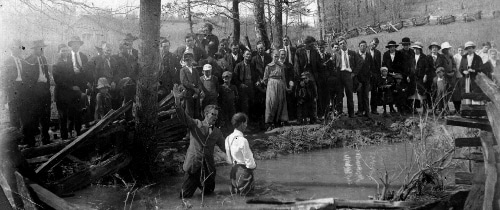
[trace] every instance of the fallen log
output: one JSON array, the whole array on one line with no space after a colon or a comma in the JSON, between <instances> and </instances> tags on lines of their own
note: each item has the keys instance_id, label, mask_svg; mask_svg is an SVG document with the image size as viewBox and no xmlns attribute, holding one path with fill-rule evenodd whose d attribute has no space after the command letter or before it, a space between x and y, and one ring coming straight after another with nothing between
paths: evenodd
<instances>
[{"instance_id":1,"label":"fallen log","mask_svg":"<svg viewBox=\"0 0 500 210\"><path fill-rule=\"evenodd\" d=\"M327 198L304 201L282 201L275 199L256 198L248 201L247 200L247 204L253 204L255 205L235 206L229 206L226 208L219 208L222 209L329 209L344 208L367 209L409 209L415 203L409 202L393 202L389 201L369 200L351 200L331 198Z\"/></svg>"},{"instance_id":2,"label":"fallen log","mask_svg":"<svg viewBox=\"0 0 500 210\"><path fill-rule=\"evenodd\" d=\"M115 173L120 169L128 165L132 159L129 155L122 153L110 158L94 166L90 166L88 169L80 171L58 182L55 186L57 189L57 194L67 194L91 184L102 177L110 174Z\"/></svg>"},{"instance_id":3,"label":"fallen log","mask_svg":"<svg viewBox=\"0 0 500 210\"><path fill-rule=\"evenodd\" d=\"M127 111L132 107L132 103L131 101L117 110L116 111L112 110L107 114L95 125L86 132L73 141L68 145L49 159L49 160L40 166L36 171L37 174L43 173L47 171L54 166L60 163L60 161L64 159L65 156L76 150L79 146L83 144L91 137L97 134L98 130L99 131L117 118L123 115Z\"/></svg>"},{"instance_id":4,"label":"fallen log","mask_svg":"<svg viewBox=\"0 0 500 210\"><path fill-rule=\"evenodd\" d=\"M37 147L29 148L24 149L21 151L23 156L28 159L31 158L42 156L55 153L59 151L68 145L73 139L69 140L64 140L60 142L53 143Z\"/></svg>"}]
</instances>

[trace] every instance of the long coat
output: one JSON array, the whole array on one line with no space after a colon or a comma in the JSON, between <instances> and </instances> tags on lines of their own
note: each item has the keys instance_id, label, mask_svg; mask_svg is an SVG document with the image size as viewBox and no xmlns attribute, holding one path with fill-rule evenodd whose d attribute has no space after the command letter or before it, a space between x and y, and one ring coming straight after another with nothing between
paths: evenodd
<instances>
[{"instance_id":1,"label":"long coat","mask_svg":"<svg viewBox=\"0 0 500 210\"><path fill-rule=\"evenodd\" d=\"M372 57L373 67L372 72L372 76L373 80L380 75L380 69L382 65L382 55L380 51L376 49L375 48ZM368 51L370 54L371 56L371 51Z\"/></svg>"},{"instance_id":2,"label":"long coat","mask_svg":"<svg viewBox=\"0 0 500 210\"><path fill-rule=\"evenodd\" d=\"M79 93L83 92L86 84L86 77L85 72L76 73L73 68L73 66L70 59L60 58L56 65L54 65L53 70L53 76L55 84L55 89L54 91L56 103L62 102L66 104L70 104L75 102L79 99L80 95ZM80 92L76 91L72 89L73 86L77 86L80 88Z\"/></svg>"},{"instance_id":3,"label":"long coat","mask_svg":"<svg viewBox=\"0 0 500 210\"><path fill-rule=\"evenodd\" d=\"M175 83L180 84L180 65L177 61L175 55L169 52L168 52L161 56L162 57L159 76L160 88L162 90L167 94L172 90L173 86Z\"/></svg>"},{"instance_id":4,"label":"long coat","mask_svg":"<svg viewBox=\"0 0 500 210\"><path fill-rule=\"evenodd\" d=\"M270 63L272 62L272 57L268 53L264 53L263 55L264 59L262 60L261 56L257 54L258 55L253 56L250 63L251 63L252 72L253 71L255 71L255 73L258 78L253 78L251 79L256 79L255 81L262 79L263 79L266 66Z\"/></svg>"},{"instance_id":5,"label":"long coat","mask_svg":"<svg viewBox=\"0 0 500 210\"><path fill-rule=\"evenodd\" d=\"M415 58L414 56L412 60L410 63L410 70L409 75L410 79L409 90L409 94L412 95L415 93L415 90L418 90L419 94L422 94L426 92L430 91L430 86L432 83L433 73L431 61L429 60L427 55L421 53L419 58L417 62L416 63ZM424 84L423 79L426 75L427 76L427 80Z\"/></svg>"},{"instance_id":6,"label":"long coat","mask_svg":"<svg viewBox=\"0 0 500 210\"><path fill-rule=\"evenodd\" d=\"M232 53L229 53L224 56L225 65L227 65L223 67L223 70L226 71L234 72L235 66L242 61L243 61L244 58L243 57L240 53L238 53L236 61L234 58Z\"/></svg>"},{"instance_id":7,"label":"long coat","mask_svg":"<svg viewBox=\"0 0 500 210\"><path fill-rule=\"evenodd\" d=\"M480 72L487 74L488 76L490 72L486 71L484 67L481 57L474 53L473 56L472 64L469 68L475 70L475 72L469 72L469 74L468 75L464 74L464 71L469 69L467 55L463 55L460 66L459 70L464 76L464 80L469 77L471 82L470 88L470 92L482 93L482 91L477 85L475 81L475 76Z\"/></svg>"},{"instance_id":8,"label":"long coat","mask_svg":"<svg viewBox=\"0 0 500 210\"><path fill-rule=\"evenodd\" d=\"M294 62L295 62L294 66L295 76L297 78L299 78L302 73L306 71L310 72L314 78L314 80L317 80L320 75L321 69L321 58L317 50L313 48L310 48L305 47L297 49L295 56ZM307 50L309 50L310 54L310 58L308 63Z\"/></svg>"},{"instance_id":9,"label":"long coat","mask_svg":"<svg viewBox=\"0 0 500 210\"><path fill-rule=\"evenodd\" d=\"M89 62L88 66L88 70L92 72L93 78L92 82L96 85L99 78L104 77L107 79L110 84L115 81L116 85L122 77L126 76L128 72L124 72L126 69L125 64L121 62L114 56L109 56L109 65L106 58L102 55L99 55L92 58Z\"/></svg>"},{"instance_id":10,"label":"long coat","mask_svg":"<svg viewBox=\"0 0 500 210\"><path fill-rule=\"evenodd\" d=\"M362 56L361 53L359 57L362 63L358 73L357 76L357 80L361 83L365 83L369 84L370 82L371 75L373 71L374 67L375 69L373 59L369 52L367 52L369 51L365 52L365 56L364 60Z\"/></svg>"},{"instance_id":11,"label":"long coat","mask_svg":"<svg viewBox=\"0 0 500 210\"><path fill-rule=\"evenodd\" d=\"M383 54L382 61L382 67L387 67L389 73L400 73L404 76L406 76L409 74L406 72L404 72L403 66L404 58L403 54L399 51L395 51L395 55L394 60L391 60L390 51L388 50Z\"/></svg>"}]
</instances>

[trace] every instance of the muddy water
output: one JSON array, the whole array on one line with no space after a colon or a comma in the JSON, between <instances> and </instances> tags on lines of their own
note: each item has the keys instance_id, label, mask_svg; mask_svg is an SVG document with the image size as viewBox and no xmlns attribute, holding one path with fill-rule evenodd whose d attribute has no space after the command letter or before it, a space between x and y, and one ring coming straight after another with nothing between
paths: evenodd
<instances>
[{"instance_id":1,"label":"muddy water","mask_svg":"<svg viewBox=\"0 0 500 210\"><path fill-rule=\"evenodd\" d=\"M258 167L255 171L256 183L256 194L260 196L294 200L295 198L309 199L331 197L350 199L368 199L368 197L376 194L377 184L370 178L370 174L377 180L386 169L391 175L399 171L399 165L411 160L411 150L409 145L405 144L371 146L358 149L351 149L347 148L324 150L302 154L298 154L283 156L273 160L257 161ZM101 209L124 209L126 199L127 200L126 209L130 209L132 200L132 209L145 209L145 198L150 198L151 202L160 209L183 209L183 204L178 197L178 193L181 186L182 177L166 177L165 182L152 187L147 190L132 194L127 197L126 189L93 186L75 193L75 197L67 198L68 201ZM232 197L229 192L229 166L222 166L217 169L216 194L204 198L204 207L215 208L222 206L244 204L246 199L238 197ZM188 205L192 205L193 208L201 208L201 196L198 191L193 198L187 200ZM392 184L395 188L401 184L401 180L395 179Z\"/></svg>"}]
</instances>

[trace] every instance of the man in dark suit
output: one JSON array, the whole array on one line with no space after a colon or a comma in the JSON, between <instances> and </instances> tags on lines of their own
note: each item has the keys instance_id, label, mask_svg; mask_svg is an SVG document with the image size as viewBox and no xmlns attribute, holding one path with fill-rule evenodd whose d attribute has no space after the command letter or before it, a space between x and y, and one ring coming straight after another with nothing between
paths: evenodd
<instances>
[{"instance_id":1,"label":"man in dark suit","mask_svg":"<svg viewBox=\"0 0 500 210\"><path fill-rule=\"evenodd\" d=\"M170 41L166 39L163 39L160 44L161 58L160 74L159 79L160 84L159 91L159 100L163 99L166 95L170 94L174 84L180 84L180 76L179 71L181 67L179 62L177 62L175 55L169 51L170 47Z\"/></svg>"},{"instance_id":2,"label":"man in dark suit","mask_svg":"<svg viewBox=\"0 0 500 210\"><path fill-rule=\"evenodd\" d=\"M402 65L403 65L404 58L401 52L396 50L396 49L399 45L394 41L389 41L386 47L388 50L383 54L382 61L382 67L387 67L388 69L388 74L392 76L393 76L397 73L399 73L403 75L403 69Z\"/></svg>"},{"instance_id":3,"label":"man in dark suit","mask_svg":"<svg viewBox=\"0 0 500 210\"><path fill-rule=\"evenodd\" d=\"M139 38L137 37L132 35L131 33L127 33L124 39L123 38L124 44L125 48L126 46L127 52L128 54L133 61L138 62L138 50L133 48L133 42Z\"/></svg>"},{"instance_id":4,"label":"man in dark suit","mask_svg":"<svg viewBox=\"0 0 500 210\"><path fill-rule=\"evenodd\" d=\"M217 36L213 34L212 33L213 28L212 24L206 22L202 29L205 34L205 36L201 42L201 48L204 49L207 55L213 58L216 58L215 55L218 51L219 45L219 40Z\"/></svg>"},{"instance_id":5,"label":"man in dark suit","mask_svg":"<svg viewBox=\"0 0 500 210\"><path fill-rule=\"evenodd\" d=\"M237 87L240 98L239 99L239 103L236 105L238 112L242 112L250 116L249 113L250 108L253 104L254 100L254 87L255 83L253 78L256 77L255 73L251 67L251 52L247 50L243 53L244 60L235 65L233 79L234 83Z\"/></svg>"},{"instance_id":6,"label":"man in dark suit","mask_svg":"<svg viewBox=\"0 0 500 210\"><path fill-rule=\"evenodd\" d=\"M265 52L265 48L263 43L260 40L257 44L257 54L252 57L251 64L251 68L254 73L252 80L256 81L255 82L254 99L254 106L250 106L250 112L255 114L254 119L258 122L261 129L265 129L263 120L265 108L265 100L266 94L265 85L263 82L264 73L267 65L272 62L272 56Z\"/></svg>"},{"instance_id":7,"label":"man in dark suit","mask_svg":"<svg viewBox=\"0 0 500 210\"><path fill-rule=\"evenodd\" d=\"M243 55L240 53L239 46L237 43L233 43L231 46L231 53L227 53L224 57L225 63L226 65L224 71L228 71L232 73L234 72L235 65L243 61Z\"/></svg>"},{"instance_id":8,"label":"man in dark suit","mask_svg":"<svg viewBox=\"0 0 500 210\"><path fill-rule=\"evenodd\" d=\"M200 61L203 60L207 59L208 56L207 56L206 52L202 48L195 46L194 35L192 34L187 34L185 37L185 41L186 45L185 45L178 47L174 53L177 57L178 62L183 61L183 56L188 53L193 54L194 58L193 56L194 61L193 66L197 66L200 65ZM202 72L197 72L200 73Z\"/></svg>"},{"instance_id":9,"label":"man in dark suit","mask_svg":"<svg viewBox=\"0 0 500 210\"><path fill-rule=\"evenodd\" d=\"M321 67L321 58L318 51L316 47L316 38L309 36L307 36L304 41L305 46L301 48L297 49L295 56L295 61L294 67L296 78L299 78L303 72L309 72L312 76L314 83L317 87L320 75ZM313 113L315 119L319 118L316 116L323 116L324 112L324 108L317 104L317 113ZM322 88L318 88L318 96L325 95L319 91L327 91Z\"/></svg>"},{"instance_id":10,"label":"man in dark suit","mask_svg":"<svg viewBox=\"0 0 500 210\"><path fill-rule=\"evenodd\" d=\"M15 127L19 129L21 128L22 115L23 111L23 106L26 105L25 100L26 100L25 95L28 90L24 85L26 70L22 70L27 67L25 61L21 56L23 45L20 40L15 40L10 47L11 55L5 60L4 67L0 73L3 80L3 84L4 92L7 96L7 100L9 108L9 119L11 126Z\"/></svg>"},{"instance_id":11,"label":"man in dark suit","mask_svg":"<svg viewBox=\"0 0 500 210\"><path fill-rule=\"evenodd\" d=\"M326 68L327 73L326 74L328 91L330 95L330 102L335 110L339 115L342 111L343 107L343 92L340 91L341 88L340 83L340 73L335 66L336 62L336 57L335 55L339 52L340 48L338 42L334 42L331 44L332 50L332 54L330 54L329 59L324 61L322 65Z\"/></svg>"},{"instance_id":12,"label":"man in dark suit","mask_svg":"<svg viewBox=\"0 0 500 210\"><path fill-rule=\"evenodd\" d=\"M404 37L400 43L403 47L401 50L399 50L403 56L402 67L403 84L404 83L408 83L409 81L409 75L411 63L414 57L415 57L415 53L410 48L411 42L410 38L406 37Z\"/></svg>"},{"instance_id":13,"label":"man in dark suit","mask_svg":"<svg viewBox=\"0 0 500 210\"><path fill-rule=\"evenodd\" d=\"M35 146L35 137L40 131L38 127L40 123L41 129L42 143L46 144L50 143L49 129L50 125L51 100L50 83L50 79L48 69L47 59L45 58L43 49L46 47L43 40L38 40L33 42L33 53L26 59L27 65L26 84L30 91L27 95L27 102L31 105L26 107L26 114L29 116L25 124L23 121L23 131L25 142L31 147Z\"/></svg>"},{"instance_id":14,"label":"man in dark suit","mask_svg":"<svg viewBox=\"0 0 500 210\"><path fill-rule=\"evenodd\" d=\"M371 74L371 101L370 99L371 113L377 115L378 115L377 108L377 100L379 97L376 88L377 90L375 82L380 75L380 69L382 65L382 56L381 52L377 49L379 42L378 38L374 38L371 42L370 48L370 52L369 52L372 58L373 66Z\"/></svg>"},{"instance_id":15,"label":"man in dark suit","mask_svg":"<svg viewBox=\"0 0 500 210\"><path fill-rule=\"evenodd\" d=\"M369 104L369 100L370 82L373 67L374 63L372 58L370 54L367 50L367 45L366 41L362 40L359 44L359 53L361 60L362 64L356 77L359 83L359 87L355 87L359 90L357 91L358 103L358 110L357 115L363 115L369 117L370 108Z\"/></svg>"},{"instance_id":16,"label":"man in dark suit","mask_svg":"<svg viewBox=\"0 0 500 210\"><path fill-rule=\"evenodd\" d=\"M326 52L327 42L321 39L318 43L318 53L321 59L320 64L320 71L318 71L318 75L316 83L317 83L317 87L326 87L328 83L327 77L329 70L332 66L327 66L331 58L331 53ZM328 88L318 88L318 114L320 119L323 119L325 115L328 110L330 99L330 95Z\"/></svg>"},{"instance_id":17,"label":"man in dark suit","mask_svg":"<svg viewBox=\"0 0 500 210\"><path fill-rule=\"evenodd\" d=\"M340 72L340 91L345 92L347 98L348 114L351 119L355 117L354 113L353 90L353 78L358 74L362 64L361 57L360 59L359 54L352 50L347 50L347 42L345 38L341 37L339 40L339 44L341 49L336 55L336 67Z\"/></svg>"},{"instance_id":18,"label":"man in dark suit","mask_svg":"<svg viewBox=\"0 0 500 210\"><path fill-rule=\"evenodd\" d=\"M414 50L414 57L410 63L410 70L409 74L410 80L408 91L411 99L415 99L422 98L422 96L426 95L429 90L429 80L432 81L432 77L433 71L432 73L431 65L428 58L423 52L423 45L419 42L415 42L412 47ZM405 108L408 108L408 110L398 110L398 112L403 112L407 111L416 112L414 107L412 101L410 101ZM419 97L417 93L420 95Z\"/></svg>"},{"instance_id":19,"label":"man in dark suit","mask_svg":"<svg viewBox=\"0 0 500 210\"><path fill-rule=\"evenodd\" d=\"M283 48L285 51L287 55L286 61L291 64L294 65L295 54L297 49L291 45L291 41L289 37L285 35L283 38Z\"/></svg>"}]
</instances>

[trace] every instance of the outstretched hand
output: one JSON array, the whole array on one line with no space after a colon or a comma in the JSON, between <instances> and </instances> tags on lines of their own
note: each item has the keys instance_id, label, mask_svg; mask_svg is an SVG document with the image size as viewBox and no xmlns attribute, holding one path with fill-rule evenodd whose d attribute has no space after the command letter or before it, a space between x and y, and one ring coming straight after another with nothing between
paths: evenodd
<instances>
[{"instance_id":1,"label":"outstretched hand","mask_svg":"<svg viewBox=\"0 0 500 210\"><path fill-rule=\"evenodd\" d=\"M177 99L181 97L182 91L180 87L180 85L176 84L175 83L172 91L172 93L174 97L175 98Z\"/></svg>"}]
</instances>

